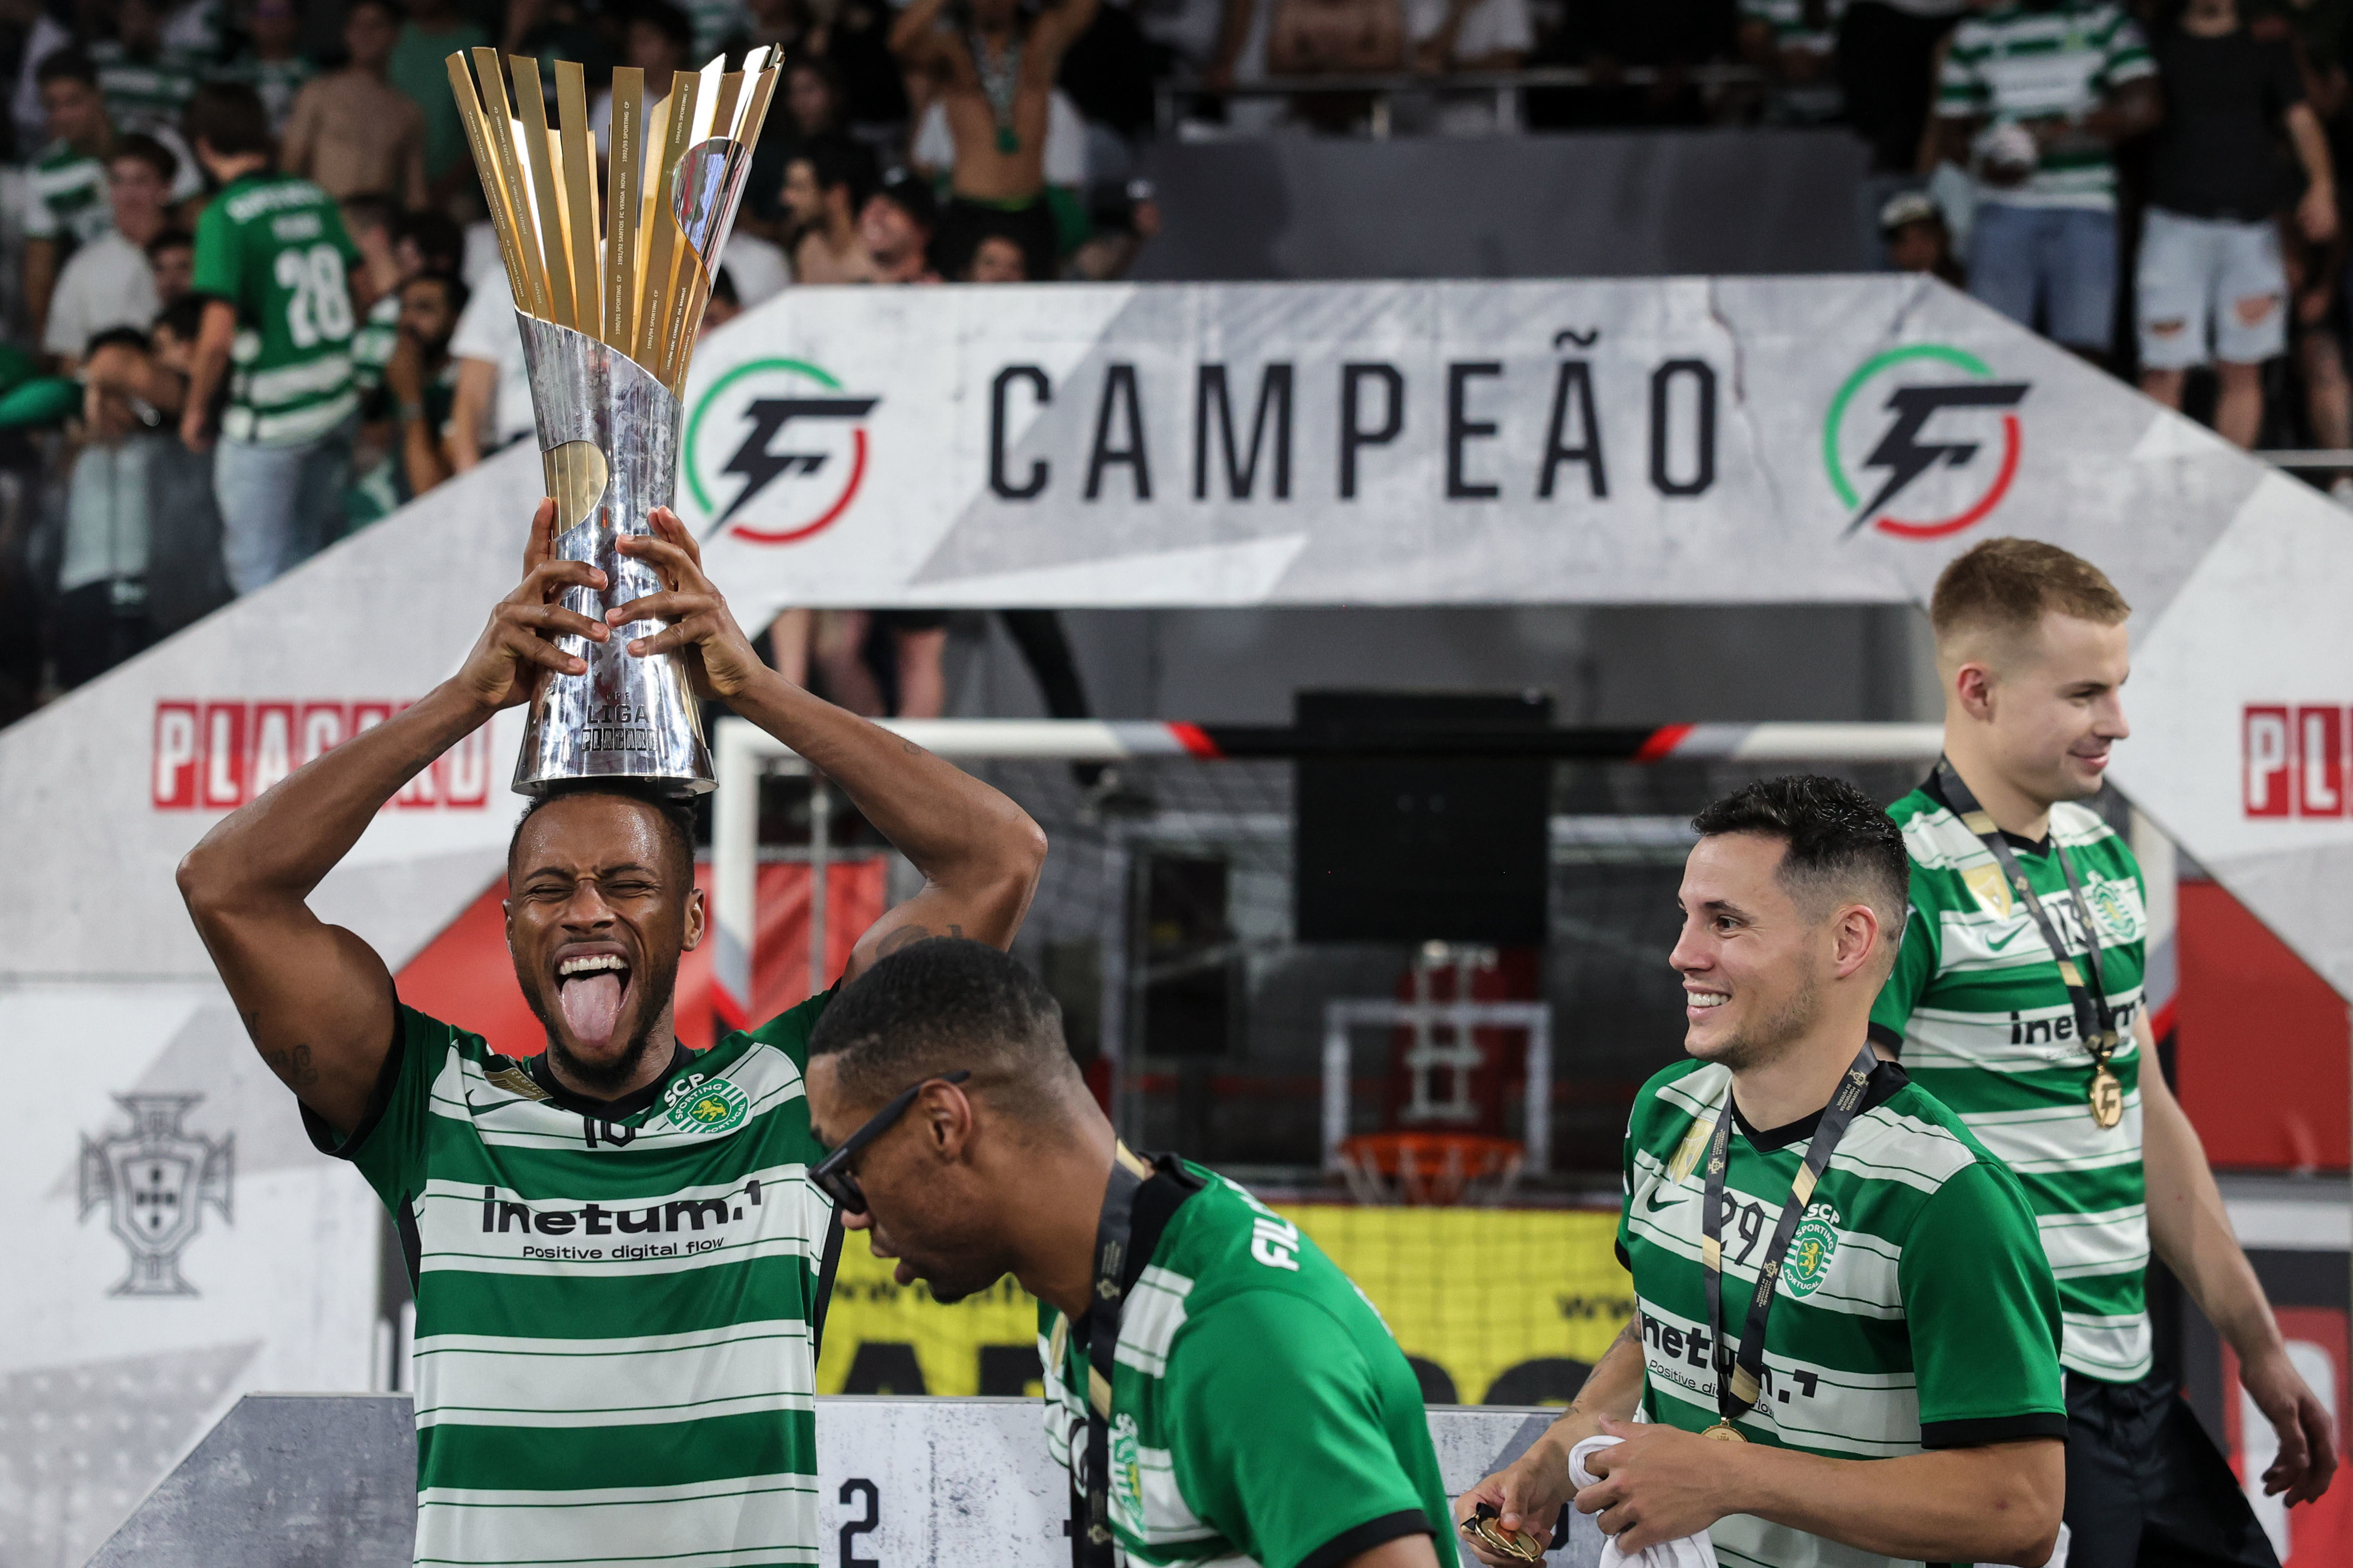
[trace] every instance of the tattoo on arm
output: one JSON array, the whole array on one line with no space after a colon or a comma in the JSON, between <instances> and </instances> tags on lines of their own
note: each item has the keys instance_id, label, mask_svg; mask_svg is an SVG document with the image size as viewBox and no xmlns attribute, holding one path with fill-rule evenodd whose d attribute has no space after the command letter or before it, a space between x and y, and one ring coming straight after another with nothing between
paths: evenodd
<instances>
[{"instance_id":1,"label":"tattoo on arm","mask_svg":"<svg viewBox=\"0 0 2353 1568\"><path fill-rule=\"evenodd\" d=\"M264 1063L289 1086L298 1090L316 1084L321 1076L313 1062L311 1048L308 1044L298 1044L289 1050L261 1053Z\"/></svg>"},{"instance_id":2,"label":"tattoo on arm","mask_svg":"<svg viewBox=\"0 0 2353 1568\"><path fill-rule=\"evenodd\" d=\"M878 944L877 957L887 957L916 942L943 934L960 940L965 935L960 924L949 923L944 933L918 925L910 924L893 931Z\"/></svg>"}]
</instances>

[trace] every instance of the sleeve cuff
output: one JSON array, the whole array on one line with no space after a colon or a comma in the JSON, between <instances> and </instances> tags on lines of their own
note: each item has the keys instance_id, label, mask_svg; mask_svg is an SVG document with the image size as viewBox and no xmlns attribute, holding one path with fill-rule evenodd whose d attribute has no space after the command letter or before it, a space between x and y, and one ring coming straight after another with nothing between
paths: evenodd
<instances>
[{"instance_id":1,"label":"sleeve cuff","mask_svg":"<svg viewBox=\"0 0 2353 1568\"><path fill-rule=\"evenodd\" d=\"M1957 1448L2040 1438L2065 1439L2068 1428L2066 1415L2060 1412L2031 1412L2016 1415L1922 1424L1920 1443L1928 1450Z\"/></svg>"},{"instance_id":2,"label":"sleeve cuff","mask_svg":"<svg viewBox=\"0 0 2353 1568\"><path fill-rule=\"evenodd\" d=\"M1413 1534L1433 1534L1430 1519L1419 1510L1408 1510L1376 1518L1338 1535L1302 1559L1297 1568L1333 1568L1392 1540Z\"/></svg>"},{"instance_id":3,"label":"sleeve cuff","mask_svg":"<svg viewBox=\"0 0 2353 1568\"><path fill-rule=\"evenodd\" d=\"M386 1111L400 1077L405 1054L406 1010L396 998L391 1036L385 1056L362 1118L347 1137L341 1135L306 1103L299 1102L303 1128L319 1152L347 1161L355 1159Z\"/></svg>"},{"instance_id":4,"label":"sleeve cuff","mask_svg":"<svg viewBox=\"0 0 2353 1568\"><path fill-rule=\"evenodd\" d=\"M1900 1033L1887 1026L1873 1020L1867 1026L1867 1037L1874 1044L1883 1047L1895 1058L1900 1059L1905 1037Z\"/></svg>"}]
</instances>

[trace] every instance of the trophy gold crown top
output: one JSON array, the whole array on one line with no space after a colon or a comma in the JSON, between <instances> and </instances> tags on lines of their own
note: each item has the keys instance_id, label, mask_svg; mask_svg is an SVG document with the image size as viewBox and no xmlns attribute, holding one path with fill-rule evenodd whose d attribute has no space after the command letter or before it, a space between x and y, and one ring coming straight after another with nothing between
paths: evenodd
<instances>
[{"instance_id":1,"label":"trophy gold crown top","mask_svg":"<svg viewBox=\"0 0 2353 1568\"><path fill-rule=\"evenodd\" d=\"M497 51L485 47L449 54L446 66L488 203L514 301L525 314L597 340L638 363L675 395L680 392L757 138L780 76L781 51L772 47L754 50L740 71L727 71L722 56L697 71L679 71L647 114L647 75L638 67L614 70L606 178L600 181L583 67L572 61L553 63L557 123L550 125L539 60L511 56L502 73Z\"/></svg>"}]
</instances>

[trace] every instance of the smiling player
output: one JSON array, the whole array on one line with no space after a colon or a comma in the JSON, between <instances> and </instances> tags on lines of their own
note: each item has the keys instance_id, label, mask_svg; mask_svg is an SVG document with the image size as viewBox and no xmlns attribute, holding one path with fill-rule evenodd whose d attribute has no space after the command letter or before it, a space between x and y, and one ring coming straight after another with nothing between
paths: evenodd
<instances>
[{"instance_id":1,"label":"smiling player","mask_svg":"<svg viewBox=\"0 0 2353 1568\"><path fill-rule=\"evenodd\" d=\"M510 845L507 935L520 988L546 1028L547 1050L524 1063L491 1053L480 1037L402 1006L384 961L354 933L320 921L304 901L401 787L498 710L525 700L541 671L585 669L554 637L607 638L633 620L670 623L628 647L641 657L681 649L697 685L809 759L926 877L925 888L863 933L845 973L930 932L1008 943L1028 907L1045 847L1036 825L1002 795L935 757L792 686L761 664L701 567L695 543L668 511L653 513L655 537L621 539L667 585L596 622L556 603L567 587L605 585L592 566L551 558L555 507L543 502L533 521L522 574L457 674L413 706L310 763L216 826L182 863L179 885L261 1057L296 1092L314 1142L359 1167L396 1217L417 1298L417 1562L456 1564L658 1560L754 1567L817 1560L810 1315L828 1204L806 1180L817 1158L800 1076L823 995L699 1054L676 1041L672 991L680 959L705 932L684 805L627 782L582 784L537 798Z\"/></svg>"},{"instance_id":2,"label":"smiling player","mask_svg":"<svg viewBox=\"0 0 2353 1568\"><path fill-rule=\"evenodd\" d=\"M1637 1094L1626 1138L1620 1256L1629 1268L1638 1310L1563 1416L1519 1460L1458 1500L1458 1518L1487 1504L1506 1530L1543 1535L1571 1496L1627 1553L1706 1531L1721 1562L1746 1568L1886 1568L1926 1561L2040 1565L2052 1554L2061 1524L2063 1430L2056 1291L2017 1183L1942 1106L1872 1052L1867 1024L1905 909L1903 839L1870 798L1839 780L1800 776L1753 784L1701 812L1679 896L1684 925L1670 958L1686 992L1686 1061L1659 1072ZM1623 1438L1585 1458L1595 1484L1571 1485L1571 1450L1592 1437ZM1465 1542L1484 1562L1511 1562L1483 1544Z\"/></svg>"}]
</instances>

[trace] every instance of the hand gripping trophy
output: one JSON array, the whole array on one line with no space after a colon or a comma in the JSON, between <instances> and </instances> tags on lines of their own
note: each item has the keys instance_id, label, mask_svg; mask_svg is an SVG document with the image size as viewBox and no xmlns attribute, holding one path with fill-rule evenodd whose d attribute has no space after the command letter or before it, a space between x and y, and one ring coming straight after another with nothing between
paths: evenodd
<instances>
[{"instance_id":1,"label":"hand gripping trophy","mask_svg":"<svg viewBox=\"0 0 2353 1568\"><path fill-rule=\"evenodd\" d=\"M451 53L447 67L498 237L522 337L547 489L559 507L556 555L596 565L609 586L567 593L565 606L590 617L662 588L652 569L617 549L618 536L649 532L649 512L673 499L686 370L779 69L781 51L765 47L732 73L719 58L697 72L678 71L648 116L643 69L616 68L612 86L609 174L600 191L583 68L572 61L554 64L558 125L550 127L538 61L511 57L512 103L494 49ZM581 676L543 670L531 705L512 787L528 795L572 779L628 776L693 795L712 789L714 774L680 656L630 657L626 643L659 628L639 623L600 644L567 636L560 645L588 666Z\"/></svg>"}]
</instances>

